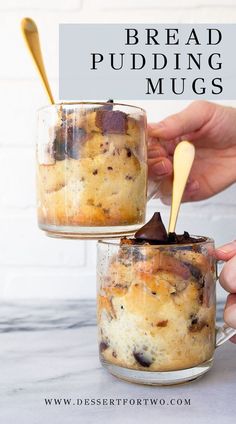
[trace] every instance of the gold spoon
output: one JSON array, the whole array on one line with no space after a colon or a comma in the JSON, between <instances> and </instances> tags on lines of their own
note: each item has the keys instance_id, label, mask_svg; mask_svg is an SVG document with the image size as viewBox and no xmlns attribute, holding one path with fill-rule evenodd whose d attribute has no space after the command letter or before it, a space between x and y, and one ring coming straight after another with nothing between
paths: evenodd
<instances>
[{"instance_id":1,"label":"gold spoon","mask_svg":"<svg viewBox=\"0 0 236 424\"><path fill-rule=\"evenodd\" d=\"M38 30L36 25L34 21L30 18L23 18L21 22L21 28L24 39L38 71L51 104L55 104L52 94L47 77L43 61L40 45Z\"/></svg>"},{"instance_id":2,"label":"gold spoon","mask_svg":"<svg viewBox=\"0 0 236 424\"><path fill-rule=\"evenodd\" d=\"M181 141L177 146L174 152L173 163L174 175L172 197L171 212L170 216L168 232L174 232L175 230L177 220L180 206L184 191L190 172L194 160L195 154L195 147L190 142L186 141Z\"/></svg>"}]
</instances>

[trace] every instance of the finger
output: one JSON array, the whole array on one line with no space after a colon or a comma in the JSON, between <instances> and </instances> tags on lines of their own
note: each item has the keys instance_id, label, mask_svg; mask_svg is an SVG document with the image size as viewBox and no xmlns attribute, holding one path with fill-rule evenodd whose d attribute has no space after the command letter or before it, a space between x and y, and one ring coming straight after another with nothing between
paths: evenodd
<instances>
[{"instance_id":1,"label":"finger","mask_svg":"<svg viewBox=\"0 0 236 424\"><path fill-rule=\"evenodd\" d=\"M231 338L230 339L231 342L236 344L236 335L235 335Z\"/></svg>"},{"instance_id":2,"label":"finger","mask_svg":"<svg viewBox=\"0 0 236 424\"><path fill-rule=\"evenodd\" d=\"M214 253L216 258L220 260L227 261L233 257L235 254L236 256L236 240L233 241L222 246L216 249Z\"/></svg>"},{"instance_id":3,"label":"finger","mask_svg":"<svg viewBox=\"0 0 236 424\"><path fill-rule=\"evenodd\" d=\"M172 197L173 181L172 173L162 179L160 186L159 185L160 199L165 205L170 205ZM198 181L190 178L186 186L186 187L182 200L182 202L192 201L197 200L198 193L200 189L200 186Z\"/></svg>"},{"instance_id":4,"label":"finger","mask_svg":"<svg viewBox=\"0 0 236 424\"><path fill-rule=\"evenodd\" d=\"M191 179L187 184L182 198L181 202L186 202L193 201L197 200L200 187L199 182L196 180ZM161 196L161 200L164 204L169 205L171 204L172 190L172 184L170 187L170 184L166 184L163 186L162 184L160 187Z\"/></svg>"},{"instance_id":5,"label":"finger","mask_svg":"<svg viewBox=\"0 0 236 424\"><path fill-rule=\"evenodd\" d=\"M181 141L181 137L178 137L174 139L169 140L165 140L161 138L155 137L149 137L148 140L148 149L151 150L155 149L157 146L165 150L162 151L165 151L165 154L172 156L178 143Z\"/></svg>"},{"instance_id":6,"label":"finger","mask_svg":"<svg viewBox=\"0 0 236 424\"><path fill-rule=\"evenodd\" d=\"M230 294L227 298L227 299L224 311L224 319L225 323L231 327L236 328L236 294ZM234 341L233 339L232 341Z\"/></svg>"},{"instance_id":7,"label":"finger","mask_svg":"<svg viewBox=\"0 0 236 424\"><path fill-rule=\"evenodd\" d=\"M172 115L168 117L162 121L156 124L149 124L149 135L163 138L167 140L182 136L199 130L205 123L209 121L215 110L216 106L212 103L204 101L197 101L190 104L187 108L180 112L176 114Z\"/></svg>"},{"instance_id":8,"label":"finger","mask_svg":"<svg viewBox=\"0 0 236 424\"><path fill-rule=\"evenodd\" d=\"M178 137L174 139L168 140L160 139L162 138L148 136L147 143L148 148L148 152L151 151L155 151L155 149L159 149L161 154L164 156L171 155L169 156L173 156L174 151L177 145L181 140L181 137Z\"/></svg>"},{"instance_id":9,"label":"finger","mask_svg":"<svg viewBox=\"0 0 236 424\"><path fill-rule=\"evenodd\" d=\"M147 141L147 145L149 149L150 147L150 149L158 145L159 143L160 145L159 140L159 138L157 137L149 136L148 134Z\"/></svg>"},{"instance_id":10,"label":"finger","mask_svg":"<svg viewBox=\"0 0 236 424\"><path fill-rule=\"evenodd\" d=\"M160 157L167 157L167 153L165 149L159 144L158 145L148 148L148 158L152 159Z\"/></svg>"},{"instance_id":11,"label":"finger","mask_svg":"<svg viewBox=\"0 0 236 424\"><path fill-rule=\"evenodd\" d=\"M160 177L169 176L172 172L172 165L170 160L164 157L159 157L161 158L149 159L148 162L148 174L150 179L154 180L154 181Z\"/></svg>"},{"instance_id":12,"label":"finger","mask_svg":"<svg viewBox=\"0 0 236 424\"><path fill-rule=\"evenodd\" d=\"M169 206L171 205L171 196L161 196L160 199L163 204Z\"/></svg>"},{"instance_id":13,"label":"finger","mask_svg":"<svg viewBox=\"0 0 236 424\"><path fill-rule=\"evenodd\" d=\"M225 290L231 293L236 293L236 256L235 256L229 260L228 261L224 266L220 274L219 279L219 280L221 284Z\"/></svg>"},{"instance_id":14,"label":"finger","mask_svg":"<svg viewBox=\"0 0 236 424\"><path fill-rule=\"evenodd\" d=\"M183 195L182 202L185 202L194 201L198 194L200 190L200 186L199 181L198 181L194 179L190 179L187 184Z\"/></svg>"}]
</instances>

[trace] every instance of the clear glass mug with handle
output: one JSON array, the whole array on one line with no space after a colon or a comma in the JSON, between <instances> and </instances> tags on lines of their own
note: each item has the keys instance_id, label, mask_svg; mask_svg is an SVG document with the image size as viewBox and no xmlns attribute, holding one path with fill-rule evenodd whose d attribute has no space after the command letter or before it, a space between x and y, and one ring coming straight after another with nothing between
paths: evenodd
<instances>
[{"instance_id":1,"label":"clear glass mug with handle","mask_svg":"<svg viewBox=\"0 0 236 424\"><path fill-rule=\"evenodd\" d=\"M215 349L235 334L236 330L225 325L221 328L215 328L216 298L215 294L217 262L212 253L214 249L214 241L210 238L193 236L200 240L195 243L173 245L121 244L115 240L102 240L98 242L97 271L97 313L99 346L101 363L109 372L118 377L133 382L152 385L161 385L176 384L192 380L204 374L211 368Z\"/></svg>"},{"instance_id":2,"label":"clear glass mug with handle","mask_svg":"<svg viewBox=\"0 0 236 424\"><path fill-rule=\"evenodd\" d=\"M147 173L146 114L144 110L138 107L112 103L97 103L81 102L77 103L57 104L40 109L38 113L37 152L37 199L39 227L52 236L85 238L114 237L131 233L140 227L145 221L146 205L148 199L152 197L157 190L156 186L151 188L151 192L147 194Z\"/></svg>"}]
</instances>

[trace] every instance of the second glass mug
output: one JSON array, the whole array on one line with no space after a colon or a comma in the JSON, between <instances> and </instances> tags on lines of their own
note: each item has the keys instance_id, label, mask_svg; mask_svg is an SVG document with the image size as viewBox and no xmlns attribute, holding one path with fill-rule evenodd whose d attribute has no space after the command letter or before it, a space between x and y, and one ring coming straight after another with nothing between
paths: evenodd
<instances>
[{"instance_id":1,"label":"second glass mug","mask_svg":"<svg viewBox=\"0 0 236 424\"><path fill-rule=\"evenodd\" d=\"M215 328L216 299L215 295L216 271L216 261L212 253L214 249L214 240L202 236L197 243L177 245L145 245L121 244L115 240L102 240L98 242L97 277L97 309L99 346L101 363L111 373L119 378L138 383L153 385L163 385L176 384L192 380L204 374L211 368L215 349L235 334L236 330L225 325L221 328Z\"/></svg>"},{"instance_id":2,"label":"second glass mug","mask_svg":"<svg viewBox=\"0 0 236 424\"><path fill-rule=\"evenodd\" d=\"M40 109L38 113L37 152L37 183L38 217L39 227L51 236L93 238L110 236L114 237L132 233L144 223L147 200L153 196L158 187L152 187L151 192L147 195L147 157L146 134L146 114L144 110L138 107L112 103L96 103L81 102L53 105Z\"/></svg>"}]
</instances>

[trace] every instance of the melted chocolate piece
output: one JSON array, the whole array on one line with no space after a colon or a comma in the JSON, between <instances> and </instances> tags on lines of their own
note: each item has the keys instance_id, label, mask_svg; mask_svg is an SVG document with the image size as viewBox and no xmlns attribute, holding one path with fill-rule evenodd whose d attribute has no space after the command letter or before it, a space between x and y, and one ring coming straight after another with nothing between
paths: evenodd
<instances>
[{"instance_id":1,"label":"melted chocolate piece","mask_svg":"<svg viewBox=\"0 0 236 424\"><path fill-rule=\"evenodd\" d=\"M193 277L198 281L199 285L203 287L204 285L204 277L201 270L196 266L188 262L183 262L188 268L190 271Z\"/></svg>"},{"instance_id":2,"label":"melted chocolate piece","mask_svg":"<svg viewBox=\"0 0 236 424\"><path fill-rule=\"evenodd\" d=\"M141 352L133 351L133 355L135 359L140 365L144 367L148 367L150 366L152 362L149 358L145 357L145 353Z\"/></svg>"},{"instance_id":3,"label":"melted chocolate piece","mask_svg":"<svg viewBox=\"0 0 236 424\"><path fill-rule=\"evenodd\" d=\"M61 126L56 128L56 136L53 142L53 152L55 160L60 161L65 159L66 153L66 147L67 131L66 127L63 123Z\"/></svg>"},{"instance_id":4,"label":"melted chocolate piece","mask_svg":"<svg viewBox=\"0 0 236 424\"><path fill-rule=\"evenodd\" d=\"M56 137L53 143L53 150L54 158L58 161L64 160L67 155L74 159L78 159L79 157L81 143L87 139L87 134L84 129L78 127L74 127L70 125L62 124L56 131Z\"/></svg>"},{"instance_id":5,"label":"melted chocolate piece","mask_svg":"<svg viewBox=\"0 0 236 424\"><path fill-rule=\"evenodd\" d=\"M106 350L109 346L106 342L102 341L99 346L100 353L101 352L102 352Z\"/></svg>"},{"instance_id":6,"label":"melted chocolate piece","mask_svg":"<svg viewBox=\"0 0 236 424\"><path fill-rule=\"evenodd\" d=\"M137 240L154 241L163 242L167 242L168 240L168 236L166 230L162 221L161 216L159 212L155 212L151 220L135 233L135 237Z\"/></svg>"},{"instance_id":7,"label":"melted chocolate piece","mask_svg":"<svg viewBox=\"0 0 236 424\"><path fill-rule=\"evenodd\" d=\"M125 238L121 239L122 248L119 253L118 258L119 262L123 264L125 266L129 266L133 263L143 261L145 260L145 255L141 252L139 248L135 247L131 249L125 247L134 244L128 239L124 237ZM129 243L126 242L128 241Z\"/></svg>"},{"instance_id":8,"label":"melted chocolate piece","mask_svg":"<svg viewBox=\"0 0 236 424\"><path fill-rule=\"evenodd\" d=\"M181 234L179 235L175 233L169 233L168 236L168 241L169 243L182 244L192 243L205 241L205 239L204 238L198 239L191 237L188 232L184 231L184 234Z\"/></svg>"},{"instance_id":9,"label":"melted chocolate piece","mask_svg":"<svg viewBox=\"0 0 236 424\"><path fill-rule=\"evenodd\" d=\"M196 332L200 332L204 327L208 327L209 325L208 326L207 322L203 321L196 321L198 322L190 323L192 324L188 327L189 331L194 333Z\"/></svg>"},{"instance_id":10,"label":"melted chocolate piece","mask_svg":"<svg viewBox=\"0 0 236 424\"><path fill-rule=\"evenodd\" d=\"M54 158L56 161L60 161L64 160L66 156L65 149L65 142L61 141L58 141L56 138L53 143L53 152Z\"/></svg>"},{"instance_id":11,"label":"melted chocolate piece","mask_svg":"<svg viewBox=\"0 0 236 424\"><path fill-rule=\"evenodd\" d=\"M156 324L158 328L159 327L166 327L168 323L168 320L164 320L160 321Z\"/></svg>"},{"instance_id":12,"label":"melted chocolate piece","mask_svg":"<svg viewBox=\"0 0 236 424\"><path fill-rule=\"evenodd\" d=\"M70 127L68 129L68 135L71 135L68 137L66 149L69 157L75 159L79 159L80 155L80 151L81 145L87 138L87 134L83 128L75 127L74 128Z\"/></svg>"},{"instance_id":13,"label":"melted chocolate piece","mask_svg":"<svg viewBox=\"0 0 236 424\"><path fill-rule=\"evenodd\" d=\"M185 245L196 244L195 250L198 251L197 243L206 241L205 237L198 238L192 237L186 231L182 234L171 233L167 234L166 230L162 221L160 213L156 211L150 221L138 230L135 234L134 238L121 238L120 245L142 245L147 243L151 245ZM190 271L197 280L200 276L197 267L190 269ZM186 245L182 248L186 249ZM189 264L184 264L189 267Z\"/></svg>"}]
</instances>

